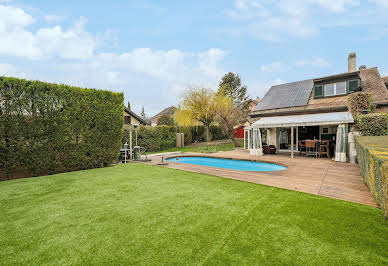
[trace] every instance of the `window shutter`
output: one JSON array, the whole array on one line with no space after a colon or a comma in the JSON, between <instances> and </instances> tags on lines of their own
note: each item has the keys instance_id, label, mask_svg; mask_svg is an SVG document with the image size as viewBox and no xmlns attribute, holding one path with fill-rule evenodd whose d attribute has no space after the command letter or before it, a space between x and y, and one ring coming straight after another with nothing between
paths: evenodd
<instances>
[{"instance_id":1,"label":"window shutter","mask_svg":"<svg viewBox=\"0 0 388 266\"><path fill-rule=\"evenodd\" d=\"M348 93L351 93L355 91L355 88L356 90L359 86L359 80L351 80L349 81L348 82Z\"/></svg>"},{"instance_id":2,"label":"window shutter","mask_svg":"<svg viewBox=\"0 0 388 266\"><path fill-rule=\"evenodd\" d=\"M314 98L318 98L323 97L323 85L318 85L320 86L315 86L314 89Z\"/></svg>"}]
</instances>

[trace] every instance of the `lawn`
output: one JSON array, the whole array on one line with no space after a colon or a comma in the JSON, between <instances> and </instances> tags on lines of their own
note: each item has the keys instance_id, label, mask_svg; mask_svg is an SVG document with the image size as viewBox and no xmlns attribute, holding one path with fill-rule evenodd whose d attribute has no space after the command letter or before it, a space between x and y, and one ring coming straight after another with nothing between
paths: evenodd
<instances>
[{"instance_id":1,"label":"lawn","mask_svg":"<svg viewBox=\"0 0 388 266\"><path fill-rule=\"evenodd\" d=\"M224 143L220 144L200 145L193 145L182 147L177 147L168 149L163 151L153 152L149 152L146 154L160 153L171 152L175 152L179 151L184 152L190 152L209 153L223 151L230 151L235 149L235 144L233 143Z\"/></svg>"},{"instance_id":2,"label":"lawn","mask_svg":"<svg viewBox=\"0 0 388 266\"><path fill-rule=\"evenodd\" d=\"M176 265L189 264L219 265L232 264L252 265L256 264L333 265L377 265L388 264L388 223L378 209L353 203L239 181L154 166L132 163L112 167L1 182L0 187L0 264L6 265L17 264L35 265L48 264L104 264L108 265L137 264L172 264Z\"/></svg>"}]
</instances>

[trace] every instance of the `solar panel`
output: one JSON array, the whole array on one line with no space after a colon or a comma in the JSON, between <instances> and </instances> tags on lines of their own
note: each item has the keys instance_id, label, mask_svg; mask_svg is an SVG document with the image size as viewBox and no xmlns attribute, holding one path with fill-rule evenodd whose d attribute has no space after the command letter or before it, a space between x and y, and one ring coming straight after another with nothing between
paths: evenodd
<instances>
[{"instance_id":1,"label":"solar panel","mask_svg":"<svg viewBox=\"0 0 388 266\"><path fill-rule=\"evenodd\" d=\"M313 80L307 80L289 83L278 85L272 86L259 103L256 107L254 111L260 111L264 110L281 108L301 106L307 105L313 86Z\"/></svg>"}]
</instances>

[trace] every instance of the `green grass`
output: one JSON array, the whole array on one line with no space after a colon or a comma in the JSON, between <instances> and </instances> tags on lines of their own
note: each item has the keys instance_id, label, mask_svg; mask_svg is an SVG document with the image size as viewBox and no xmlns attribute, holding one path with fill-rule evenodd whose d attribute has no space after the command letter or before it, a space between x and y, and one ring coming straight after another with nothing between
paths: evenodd
<instances>
[{"instance_id":1,"label":"green grass","mask_svg":"<svg viewBox=\"0 0 388 266\"><path fill-rule=\"evenodd\" d=\"M175 152L179 151L184 152L191 152L208 153L222 151L230 151L234 149L236 144L232 143L225 143L223 144L219 144L203 145L199 145L193 146L193 145L177 148L171 148L163 151L155 152L150 152L146 154L158 153Z\"/></svg>"},{"instance_id":2,"label":"green grass","mask_svg":"<svg viewBox=\"0 0 388 266\"><path fill-rule=\"evenodd\" d=\"M304 265L379 265L388 264L388 223L378 209L348 202L238 181L142 164L127 164L113 167L1 182L0 189L0 264L5 265L23 264L27 265L88 264L120 265L125 264L168 264L181 265L185 264L218 265L232 264L247 265L273 265L277 264Z\"/></svg>"}]
</instances>

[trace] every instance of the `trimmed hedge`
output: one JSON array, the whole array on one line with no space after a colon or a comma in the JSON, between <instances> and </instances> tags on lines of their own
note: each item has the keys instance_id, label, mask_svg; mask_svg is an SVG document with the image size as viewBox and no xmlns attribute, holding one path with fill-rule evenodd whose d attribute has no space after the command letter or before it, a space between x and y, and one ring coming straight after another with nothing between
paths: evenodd
<instances>
[{"instance_id":1,"label":"trimmed hedge","mask_svg":"<svg viewBox=\"0 0 388 266\"><path fill-rule=\"evenodd\" d=\"M363 136L361 137L356 137L355 142L356 146L358 163L360 167L362 177L376 201L380 206L386 218L388 219L388 136L367 137Z\"/></svg>"},{"instance_id":2,"label":"trimmed hedge","mask_svg":"<svg viewBox=\"0 0 388 266\"><path fill-rule=\"evenodd\" d=\"M124 94L92 89L88 89L35 81L4 77L0 77L0 164L3 174L10 178L15 171L25 171L30 175L52 174L69 171L107 166L117 159L121 145L124 107L123 102Z\"/></svg>"},{"instance_id":3,"label":"trimmed hedge","mask_svg":"<svg viewBox=\"0 0 388 266\"><path fill-rule=\"evenodd\" d=\"M363 136L387 136L388 134L388 113L370 113L372 114L361 115L357 116L357 127L360 131Z\"/></svg>"},{"instance_id":4,"label":"trimmed hedge","mask_svg":"<svg viewBox=\"0 0 388 266\"><path fill-rule=\"evenodd\" d=\"M165 150L176 146L176 133L180 132L184 133L185 139L185 145L188 145L194 142L203 142L205 139L205 135L204 126L175 127L177 126L157 126L153 127L147 126L140 126L138 129L138 146L145 147L147 152L152 152ZM210 131L212 136L212 140L217 140L226 139L227 137L223 132L220 126L214 125L210 127ZM124 133L122 143L129 142L129 129L124 129ZM133 132L133 145L135 145L135 136Z\"/></svg>"}]
</instances>

